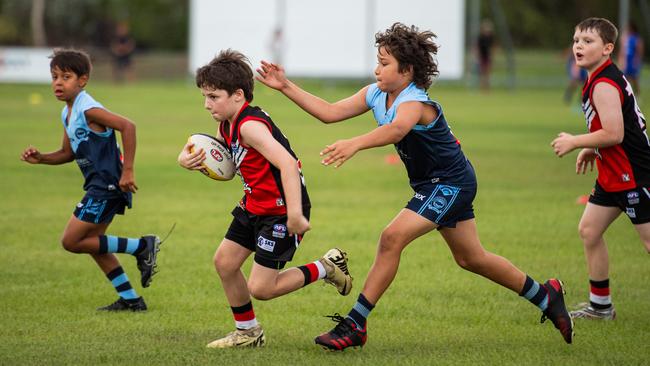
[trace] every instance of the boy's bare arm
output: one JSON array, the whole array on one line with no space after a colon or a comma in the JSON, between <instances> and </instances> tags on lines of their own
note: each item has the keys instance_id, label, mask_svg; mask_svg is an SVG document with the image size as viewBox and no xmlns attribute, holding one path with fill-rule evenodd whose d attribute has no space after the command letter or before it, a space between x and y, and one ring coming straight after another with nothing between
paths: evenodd
<instances>
[{"instance_id":1,"label":"boy's bare arm","mask_svg":"<svg viewBox=\"0 0 650 366\"><path fill-rule=\"evenodd\" d=\"M281 144L273 138L267 126L261 122L252 121L241 124L240 131L240 142L253 148L261 154L273 165L281 171L281 179L285 197L285 203L287 210L287 227L290 234L302 234L310 229L310 224L303 214L302 207L302 201L301 182L297 162Z\"/></svg>"},{"instance_id":2,"label":"boy's bare arm","mask_svg":"<svg viewBox=\"0 0 650 366\"><path fill-rule=\"evenodd\" d=\"M134 124L126 118L101 108L92 108L84 112L87 120L115 130L120 131L122 137L123 155L123 169L119 184L122 191L136 192L137 188L134 176L134 164L136 145L136 128Z\"/></svg>"},{"instance_id":3,"label":"boy's bare arm","mask_svg":"<svg viewBox=\"0 0 650 366\"><path fill-rule=\"evenodd\" d=\"M63 136L61 149L53 152L42 154L35 148L31 146L24 150L21 156L21 160L25 161L32 164L40 164L57 165L71 162L74 158L74 154L70 145L70 143L66 133L64 131Z\"/></svg>"},{"instance_id":4,"label":"boy's bare arm","mask_svg":"<svg viewBox=\"0 0 650 366\"><path fill-rule=\"evenodd\" d=\"M612 146L619 144L623 141L624 133L624 125L619 90L610 84L605 82L601 82L595 85L592 97L594 107L598 113L602 127L600 130L590 133L578 135L573 135L563 132L551 143L557 155L561 157L577 148L602 148Z\"/></svg>"},{"instance_id":5,"label":"boy's bare arm","mask_svg":"<svg viewBox=\"0 0 650 366\"><path fill-rule=\"evenodd\" d=\"M321 98L311 94L301 88L286 78L283 67L279 65L262 61L260 67L257 69L258 75L256 79L265 85L281 92L305 111L321 121L325 123L329 123L338 122L361 114L369 110L365 102L366 93L368 86L363 88L353 95L334 103L327 102Z\"/></svg>"},{"instance_id":6,"label":"boy's bare arm","mask_svg":"<svg viewBox=\"0 0 650 366\"><path fill-rule=\"evenodd\" d=\"M393 144L401 141L418 122L422 116L424 108L423 103L414 101L404 103L399 106L394 120L390 123L377 128L370 132L347 140L339 140L327 146L321 153L324 157L322 164L327 165L334 164L335 168L341 166L344 162L348 160L358 151L365 149Z\"/></svg>"}]
</instances>

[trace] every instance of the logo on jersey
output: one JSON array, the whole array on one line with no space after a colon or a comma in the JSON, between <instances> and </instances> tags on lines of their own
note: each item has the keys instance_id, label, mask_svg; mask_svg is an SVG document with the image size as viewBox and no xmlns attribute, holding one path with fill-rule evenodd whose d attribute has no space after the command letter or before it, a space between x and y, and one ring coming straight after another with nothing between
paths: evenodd
<instances>
[{"instance_id":1,"label":"logo on jersey","mask_svg":"<svg viewBox=\"0 0 650 366\"><path fill-rule=\"evenodd\" d=\"M626 173L623 173L621 176L622 181L624 182L628 182L632 179L630 179L630 175Z\"/></svg>"},{"instance_id":2,"label":"logo on jersey","mask_svg":"<svg viewBox=\"0 0 650 366\"><path fill-rule=\"evenodd\" d=\"M635 208L627 208L626 206L626 214L631 218L636 218Z\"/></svg>"},{"instance_id":3,"label":"logo on jersey","mask_svg":"<svg viewBox=\"0 0 650 366\"><path fill-rule=\"evenodd\" d=\"M628 202L630 205L638 204L640 201L639 193L635 191L631 191L632 192L628 192L627 196Z\"/></svg>"},{"instance_id":4,"label":"logo on jersey","mask_svg":"<svg viewBox=\"0 0 650 366\"><path fill-rule=\"evenodd\" d=\"M234 162L237 170L239 171L240 166L244 159L248 151L249 150L245 148L240 145L239 142L233 142L235 143L231 143L231 148L233 159Z\"/></svg>"},{"instance_id":5,"label":"logo on jersey","mask_svg":"<svg viewBox=\"0 0 650 366\"><path fill-rule=\"evenodd\" d=\"M276 242L272 240L267 239L261 236L259 236L257 241L257 245L259 248L269 252L273 252Z\"/></svg>"},{"instance_id":6,"label":"logo on jersey","mask_svg":"<svg viewBox=\"0 0 650 366\"><path fill-rule=\"evenodd\" d=\"M88 131L85 129L81 128L77 128L74 133L76 138L80 140L82 140L86 139L88 135Z\"/></svg>"},{"instance_id":7,"label":"logo on jersey","mask_svg":"<svg viewBox=\"0 0 650 366\"><path fill-rule=\"evenodd\" d=\"M223 157L221 153L215 149L211 149L210 152L211 156L219 162L221 162L223 161Z\"/></svg>"},{"instance_id":8,"label":"logo on jersey","mask_svg":"<svg viewBox=\"0 0 650 366\"><path fill-rule=\"evenodd\" d=\"M80 158L75 160L79 167L82 168L92 165L92 164L88 159L84 158Z\"/></svg>"},{"instance_id":9,"label":"logo on jersey","mask_svg":"<svg viewBox=\"0 0 650 366\"><path fill-rule=\"evenodd\" d=\"M591 123L595 117L596 116L596 112L591 103L590 99L587 99L587 101L583 103L582 107L586 120L588 130L591 131Z\"/></svg>"},{"instance_id":10,"label":"logo on jersey","mask_svg":"<svg viewBox=\"0 0 650 366\"><path fill-rule=\"evenodd\" d=\"M275 224L273 227L273 229L272 236L276 238L285 238L287 230L287 228L285 225L279 224Z\"/></svg>"},{"instance_id":11,"label":"logo on jersey","mask_svg":"<svg viewBox=\"0 0 650 366\"><path fill-rule=\"evenodd\" d=\"M276 198L276 206L279 207L284 206L285 204L282 198L278 198L277 200Z\"/></svg>"}]
</instances>

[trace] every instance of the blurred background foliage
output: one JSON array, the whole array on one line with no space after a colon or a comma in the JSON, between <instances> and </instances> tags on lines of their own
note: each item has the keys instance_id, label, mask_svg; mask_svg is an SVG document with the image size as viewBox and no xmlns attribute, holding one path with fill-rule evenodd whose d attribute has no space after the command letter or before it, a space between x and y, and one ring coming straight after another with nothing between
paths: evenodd
<instances>
[{"instance_id":1,"label":"blurred background foliage","mask_svg":"<svg viewBox=\"0 0 650 366\"><path fill-rule=\"evenodd\" d=\"M44 0L44 22L46 41L46 46L69 46L89 48L106 48L116 24L120 22L129 22L130 32L135 39L139 50L153 49L175 51L186 50L188 41L189 0ZM27 46L33 45L33 31L30 26L33 5L37 0L28 1L22 0L0 0L0 45Z\"/></svg>"}]
</instances>

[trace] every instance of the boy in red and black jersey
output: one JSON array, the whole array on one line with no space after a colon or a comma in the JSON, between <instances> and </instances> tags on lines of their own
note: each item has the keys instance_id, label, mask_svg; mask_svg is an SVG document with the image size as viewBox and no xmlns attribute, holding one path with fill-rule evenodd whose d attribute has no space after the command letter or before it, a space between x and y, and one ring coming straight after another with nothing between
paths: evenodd
<instances>
[{"instance_id":1,"label":"boy in red and black jersey","mask_svg":"<svg viewBox=\"0 0 650 366\"><path fill-rule=\"evenodd\" d=\"M265 335L255 316L251 299L268 300L294 291L320 279L335 286L341 295L350 294L352 279L348 271L346 254L337 248L331 249L321 258L311 263L281 271L292 258L305 232L310 229L309 217L310 205L299 162L287 139L264 111L251 105L254 84L253 73L244 54L231 50L224 50L209 63L197 70L196 83L205 98L205 107L219 124L217 138L229 147L243 183L245 195L232 212L234 218L214 257L214 262L235 320L236 330L208 344L209 348L252 347L264 346ZM179 165L190 170L199 170L206 153L201 149L191 153L192 144L187 143L178 157ZM245 260L254 253L254 263L247 281L240 269Z\"/></svg>"},{"instance_id":2,"label":"boy in red and black jersey","mask_svg":"<svg viewBox=\"0 0 650 366\"><path fill-rule=\"evenodd\" d=\"M610 294L608 270L608 252L602 235L612 222L624 211L630 219L650 253L650 142L646 128L646 120L639 107L630 84L619 69L610 59L618 33L616 27L604 18L589 18L578 24L575 29L573 51L577 65L588 71L588 79L583 89L583 108L589 133L575 136L562 132L552 143L555 152L560 157L577 148L582 148L576 160L576 173L585 173L588 166L592 169L595 160L598 170L598 178L579 225L580 235L583 241L589 269L590 283L590 302L571 314L575 318L600 319L615 319L615 313Z\"/></svg>"}]
</instances>

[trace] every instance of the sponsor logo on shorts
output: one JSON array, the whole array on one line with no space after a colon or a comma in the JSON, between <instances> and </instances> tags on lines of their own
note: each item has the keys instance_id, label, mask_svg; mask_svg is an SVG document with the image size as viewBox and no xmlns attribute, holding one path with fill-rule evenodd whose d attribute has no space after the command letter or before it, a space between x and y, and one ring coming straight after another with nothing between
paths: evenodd
<instances>
[{"instance_id":1,"label":"sponsor logo on shorts","mask_svg":"<svg viewBox=\"0 0 650 366\"><path fill-rule=\"evenodd\" d=\"M443 197L435 197L432 203L428 205L428 209L429 209L439 214L441 213L444 208L447 204L447 200Z\"/></svg>"},{"instance_id":2,"label":"sponsor logo on shorts","mask_svg":"<svg viewBox=\"0 0 650 366\"><path fill-rule=\"evenodd\" d=\"M421 194L419 193L415 193L414 196L414 198L420 200L420 201L424 201L426 199L426 195Z\"/></svg>"},{"instance_id":3,"label":"sponsor logo on shorts","mask_svg":"<svg viewBox=\"0 0 650 366\"><path fill-rule=\"evenodd\" d=\"M636 218L635 208L630 208L626 207L626 214L631 218Z\"/></svg>"},{"instance_id":4,"label":"sponsor logo on shorts","mask_svg":"<svg viewBox=\"0 0 650 366\"><path fill-rule=\"evenodd\" d=\"M210 152L211 156L219 162L221 162L223 161L223 157L221 153L215 149L211 149Z\"/></svg>"},{"instance_id":5,"label":"sponsor logo on shorts","mask_svg":"<svg viewBox=\"0 0 650 366\"><path fill-rule=\"evenodd\" d=\"M259 236L257 241L257 245L259 248L269 252L273 252L276 242L272 240L267 239L261 236Z\"/></svg>"},{"instance_id":6,"label":"sponsor logo on shorts","mask_svg":"<svg viewBox=\"0 0 650 366\"><path fill-rule=\"evenodd\" d=\"M627 195L628 203L631 205L638 204L640 201L639 193L635 191L630 191L632 192L628 192Z\"/></svg>"},{"instance_id":7,"label":"sponsor logo on shorts","mask_svg":"<svg viewBox=\"0 0 650 366\"><path fill-rule=\"evenodd\" d=\"M279 224L275 224L273 227L273 229L272 236L276 238L285 238L286 236L287 229L285 225Z\"/></svg>"}]
</instances>

